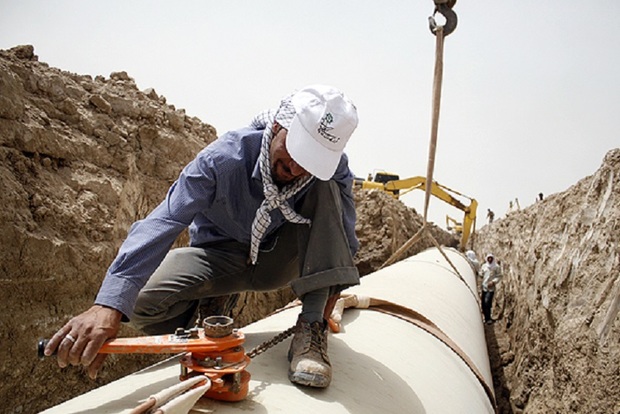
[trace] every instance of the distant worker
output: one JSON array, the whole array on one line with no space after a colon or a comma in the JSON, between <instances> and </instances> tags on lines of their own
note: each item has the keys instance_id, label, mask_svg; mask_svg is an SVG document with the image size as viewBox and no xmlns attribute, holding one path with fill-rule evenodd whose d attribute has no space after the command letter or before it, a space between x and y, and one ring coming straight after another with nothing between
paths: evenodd
<instances>
[{"instance_id":1,"label":"distant worker","mask_svg":"<svg viewBox=\"0 0 620 414\"><path fill-rule=\"evenodd\" d=\"M493 222L494 218L494 212L492 210L488 209L487 210L487 216L488 222L489 224Z\"/></svg>"},{"instance_id":2,"label":"distant worker","mask_svg":"<svg viewBox=\"0 0 620 414\"><path fill-rule=\"evenodd\" d=\"M543 201L543 194L542 192L538 194L538 197L539 201Z\"/></svg>"},{"instance_id":3,"label":"distant worker","mask_svg":"<svg viewBox=\"0 0 620 414\"><path fill-rule=\"evenodd\" d=\"M468 250L466 253L466 257L474 269L475 273L478 274L480 267L480 263L477 257L475 252L472 250Z\"/></svg>"},{"instance_id":4,"label":"distant worker","mask_svg":"<svg viewBox=\"0 0 620 414\"><path fill-rule=\"evenodd\" d=\"M501 268L498 262L496 262L494 255L490 253L485 257L485 262L482 266L479 272L479 276L482 277L482 286L481 301L485 324L491 324L495 321L492 318L492 308L493 298L496 286L502 278Z\"/></svg>"},{"instance_id":5,"label":"distant worker","mask_svg":"<svg viewBox=\"0 0 620 414\"><path fill-rule=\"evenodd\" d=\"M274 290L289 285L302 303L288 357L288 378L299 385L323 388L331 384L332 370L327 353L327 320L340 291L359 282L359 275L353 259L359 244L355 234L356 215L352 191L353 177L344 148L358 123L357 111L353 103L337 89L323 85L312 85L285 97L277 109L262 112L246 127L226 133L207 146L183 170L167 192L165 200L145 218L133 224L114 261L109 268L92 307L69 321L51 338L45 350L47 357L57 351L59 366L84 365L93 379L106 356L98 353L105 341L116 336L122 321L131 321L132 325L149 335L174 333L175 328L192 328L201 300L240 292ZM176 238L189 226L190 246L169 250Z\"/></svg>"}]
</instances>

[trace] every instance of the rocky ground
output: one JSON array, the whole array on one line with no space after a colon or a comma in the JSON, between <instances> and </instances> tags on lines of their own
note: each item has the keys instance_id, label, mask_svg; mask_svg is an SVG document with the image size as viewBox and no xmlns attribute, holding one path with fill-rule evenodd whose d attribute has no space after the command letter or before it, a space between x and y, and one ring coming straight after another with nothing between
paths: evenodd
<instances>
[{"instance_id":1,"label":"rocky ground","mask_svg":"<svg viewBox=\"0 0 620 414\"><path fill-rule=\"evenodd\" d=\"M51 360L37 361L35 349L37 340L54 332L59 326L91 304L103 276L130 224L150 211L160 201L182 167L205 145L217 137L214 128L167 103L155 90L138 91L132 78L121 70L108 77L80 75L53 68L38 60L31 45L0 51L0 199L4 207L0 215L0 296L5 310L0 315L1 360L0 413L34 413L153 363L158 357L110 356L98 380L90 382L80 369L69 367L60 372ZM620 223L620 149L607 154L600 169L570 188L480 229L472 240L472 247L480 257L491 250L503 263L505 277L496 296L494 315L499 321L486 329L499 408L502 413L546 413L553 412L620 413L620 320L620 252L618 246ZM382 192L357 190L358 234L362 247L355 260L362 275L373 272L419 229L423 221L416 212ZM277 292L241 295L235 300L221 298L211 306L225 305L240 327L260 318L294 298L288 288ZM430 230L440 244L455 245L455 237L434 226ZM430 246L430 240L423 239L404 254L409 256ZM137 334L124 327L123 336ZM187 243L184 235L176 245Z\"/></svg>"}]
</instances>

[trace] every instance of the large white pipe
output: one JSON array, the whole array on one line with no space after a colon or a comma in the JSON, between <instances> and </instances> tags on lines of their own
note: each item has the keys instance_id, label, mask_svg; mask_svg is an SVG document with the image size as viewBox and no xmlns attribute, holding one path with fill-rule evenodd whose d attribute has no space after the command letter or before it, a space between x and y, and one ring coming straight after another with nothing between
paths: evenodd
<instances>
[{"instance_id":1,"label":"large white pipe","mask_svg":"<svg viewBox=\"0 0 620 414\"><path fill-rule=\"evenodd\" d=\"M245 400L234 404L202 399L191 412L240 413L252 412L265 413L485 413L494 413L491 374L476 286L476 276L464 256L454 249L443 249L456 271L450 265L437 249L433 248L364 277L360 285L345 291L398 304L403 309L418 312L437 326L440 337L445 334L452 347L405 318L371 310L351 309L344 313L341 333L329 335L329 353L333 368L332 384L326 389L320 390L294 386L287 379L287 354L290 338L254 358L248 368L252 376L249 394ZM49 414L89 412L106 413L126 413L153 394L178 382L179 369L178 356L92 391L45 411ZM246 336L245 349L249 350L295 324L299 308L295 307L267 317L242 329Z\"/></svg>"}]
</instances>

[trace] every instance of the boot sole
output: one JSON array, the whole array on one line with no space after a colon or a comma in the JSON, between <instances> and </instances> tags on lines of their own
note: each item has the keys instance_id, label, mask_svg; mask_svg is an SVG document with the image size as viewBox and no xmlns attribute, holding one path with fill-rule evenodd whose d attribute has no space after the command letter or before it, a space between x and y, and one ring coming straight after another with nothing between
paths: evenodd
<instances>
[{"instance_id":1,"label":"boot sole","mask_svg":"<svg viewBox=\"0 0 620 414\"><path fill-rule=\"evenodd\" d=\"M325 388L329 386L331 379L324 376L305 372L295 372L289 371L288 376L289 380L294 383L300 385L312 387L317 388Z\"/></svg>"}]
</instances>

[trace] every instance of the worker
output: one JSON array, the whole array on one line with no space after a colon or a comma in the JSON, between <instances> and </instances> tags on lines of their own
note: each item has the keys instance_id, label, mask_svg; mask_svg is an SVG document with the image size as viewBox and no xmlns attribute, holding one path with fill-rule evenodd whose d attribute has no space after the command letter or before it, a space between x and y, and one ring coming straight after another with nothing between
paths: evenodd
<instances>
[{"instance_id":1,"label":"worker","mask_svg":"<svg viewBox=\"0 0 620 414\"><path fill-rule=\"evenodd\" d=\"M115 259L109 268L92 307L69 321L51 338L44 351L48 356L56 351L59 366L84 365L94 379L106 355L96 355L105 341L116 336L122 322L128 322L149 335L173 333L177 327L191 328L201 299L248 291L268 291L289 285L303 302L289 353L289 380L300 385L323 388L330 384L332 373L327 351L327 318L340 291L359 282L359 275L352 258L359 246L355 233L355 208L352 192L353 178L344 149L358 122L356 106L340 91L328 85L310 85L284 98L277 109L264 112L255 117L250 126L224 134L201 151L182 171L168 191L164 201L145 218L133 224ZM177 236L189 226L190 247L170 249Z\"/></svg>"},{"instance_id":2,"label":"worker","mask_svg":"<svg viewBox=\"0 0 620 414\"><path fill-rule=\"evenodd\" d=\"M469 262L472 266L474 270L475 274L478 274L480 267L480 263L475 252L472 250L468 250L466 253L466 257Z\"/></svg>"},{"instance_id":3,"label":"worker","mask_svg":"<svg viewBox=\"0 0 620 414\"><path fill-rule=\"evenodd\" d=\"M479 275L482 279L482 287L481 300L484 319L484 324L490 324L494 323L492 316L492 304L496 286L500 281L502 277L501 267L491 252L485 256L485 263L480 267Z\"/></svg>"},{"instance_id":4,"label":"worker","mask_svg":"<svg viewBox=\"0 0 620 414\"><path fill-rule=\"evenodd\" d=\"M487 209L487 216L488 222L489 224L493 222L494 218L494 213L491 209Z\"/></svg>"}]
</instances>

